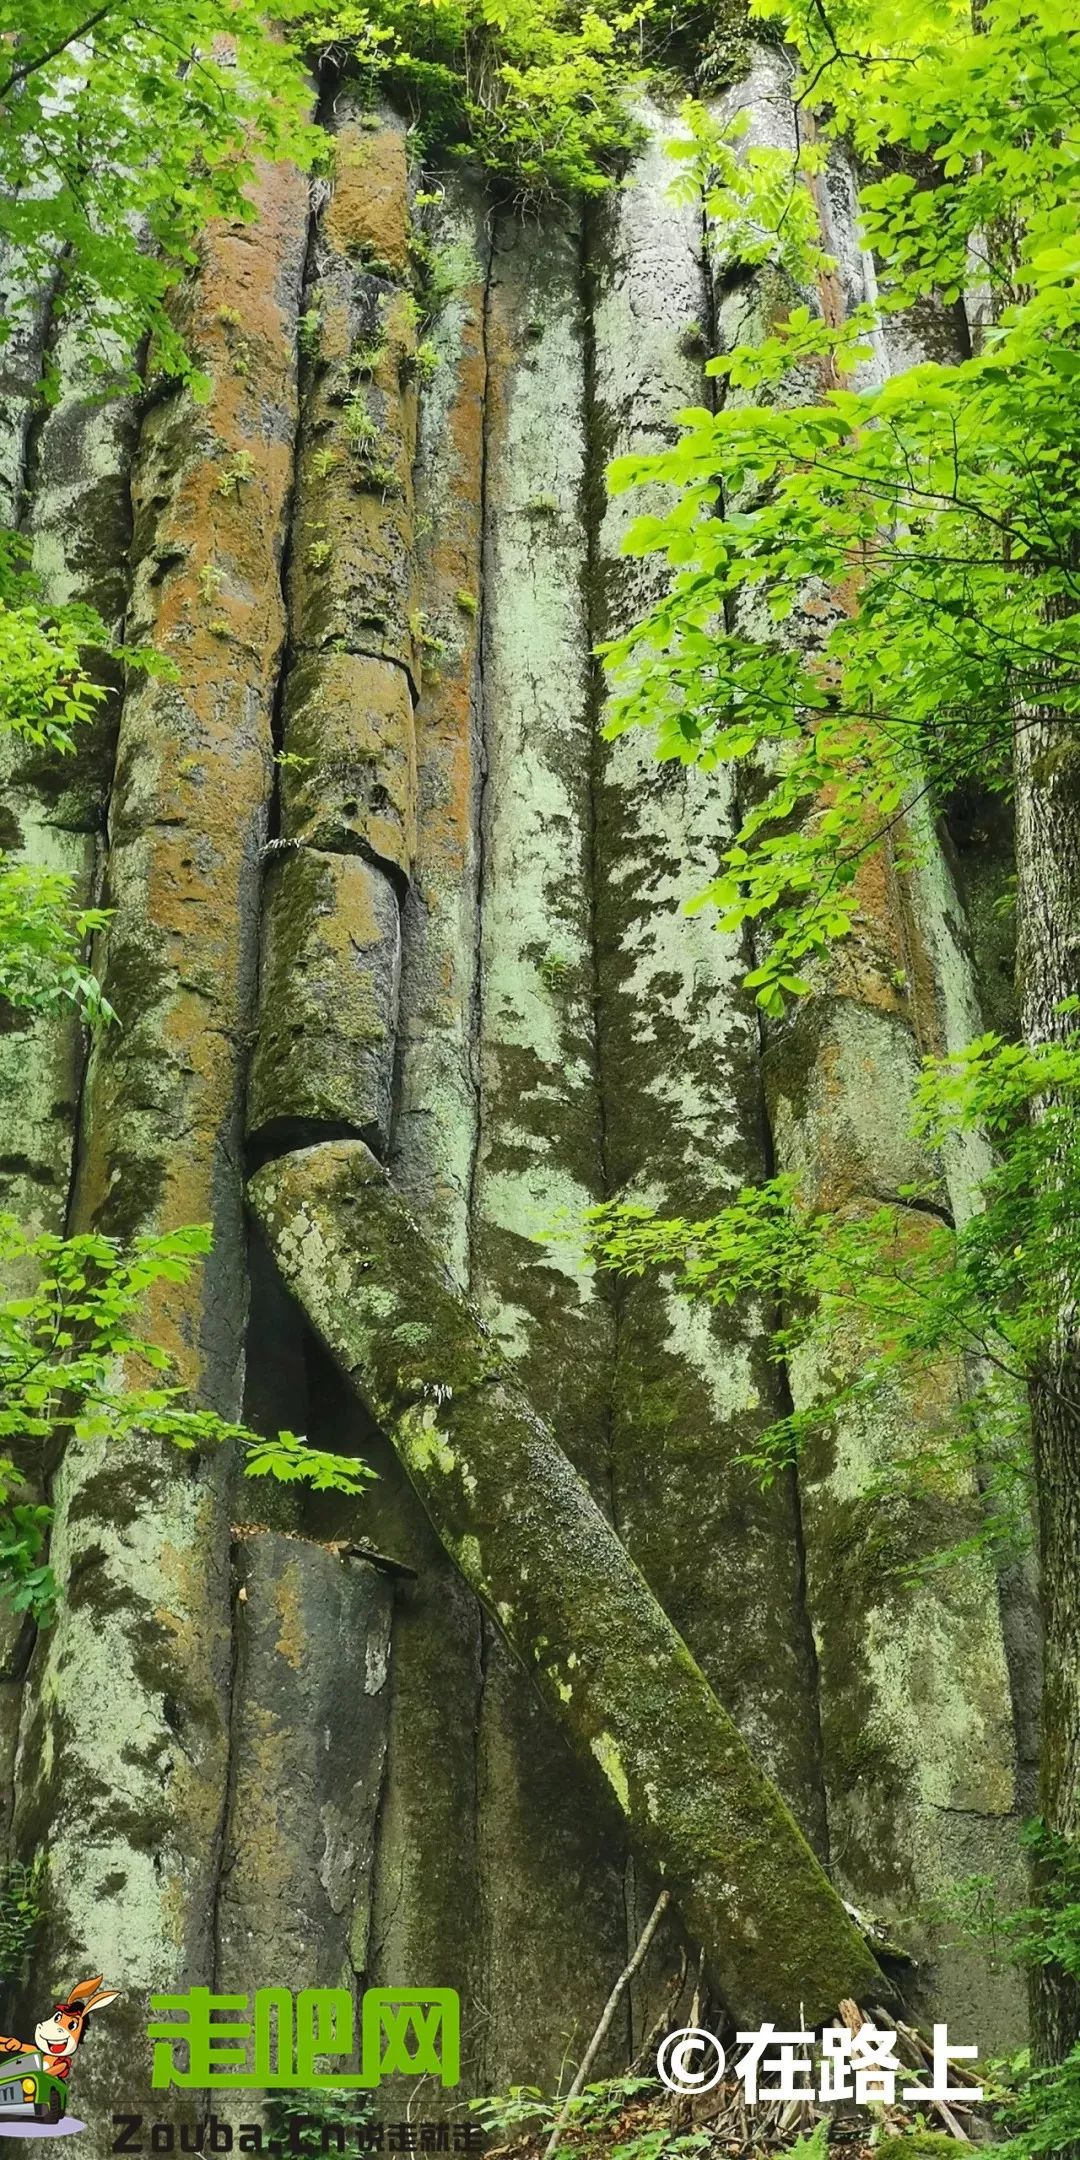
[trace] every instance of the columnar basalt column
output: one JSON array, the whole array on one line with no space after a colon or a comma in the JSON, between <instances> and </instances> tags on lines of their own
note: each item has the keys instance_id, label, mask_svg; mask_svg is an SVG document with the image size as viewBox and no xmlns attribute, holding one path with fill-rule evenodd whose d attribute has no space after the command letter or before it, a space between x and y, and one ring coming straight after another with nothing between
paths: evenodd
<instances>
[{"instance_id":1,"label":"columnar basalt column","mask_svg":"<svg viewBox=\"0 0 1080 2160\"><path fill-rule=\"evenodd\" d=\"M820 1848L825 1844L811 1650L801 1595L794 1481L780 1478L766 1494L738 1458L780 1408L760 1322L690 1304L662 1281L620 1287L612 1438L614 1511L620 1533L733 1715ZM634 733L604 747L599 772L597 854L601 1037L609 1176L612 1195L654 1205L663 1214L701 1216L765 1170L757 1017L739 985L749 963L744 940L720 935L706 915L688 916L685 905L709 880L734 829L733 789L727 775L656 763L651 742ZM701 365L708 311L700 205L676 203L667 144L684 131L676 118L648 109L649 149L595 225L593 245L596 452L600 458L661 448L673 438L675 410L703 401ZM622 537L647 505L636 492L606 501L596 542L599 634L612 637L629 628L663 590L664 565L621 554Z\"/></svg>"},{"instance_id":2,"label":"columnar basalt column","mask_svg":"<svg viewBox=\"0 0 1080 2160\"><path fill-rule=\"evenodd\" d=\"M585 333L580 285L580 234L574 222L552 217L541 226L504 217L496 226L487 319L488 404L482 645L484 749L478 1044L479 1125L472 1208L472 1289L486 1320L602 1505L607 1505L611 1312L594 1279L552 1237L602 1193L602 1140L595 1039L589 782L593 726L587 597ZM553 2086L564 2058L580 2056L625 1956L623 1853L561 1741L551 1736L499 1640L491 1638L479 1740L479 1819L489 1942L490 2023L485 2068L495 2090L519 2072L522 2029L531 2029L532 2080ZM531 2009L536 2001L549 2006L542 2039Z\"/></svg>"},{"instance_id":3,"label":"columnar basalt column","mask_svg":"<svg viewBox=\"0 0 1080 2160\"><path fill-rule=\"evenodd\" d=\"M217 1985L245 1993L254 1985L353 1987L353 1912L369 1905L375 1819L385 1757L391 1579L371 1565L305 1539L254 1528L240 1536L234 1553L239 1599L231 1743L233 1770L223 1845Z\"/></svg>"},{"instance_id":4,"label":"columnar basalt column","mask_svg":"<svg viewBox=\"0 0 1080 2160\"><path fill-rule=\"evenodd\" d=\"M34 462L36 486L23 523L32 567L47 603L83 602L96 608L108 631L121 634L126 600L126 557L130 534L128 478L135 426L133 397L119 395L103 404L84 383L85 355L71 330L60 337L53 358L59 377L59 395L38 428ZM62 1233L66 1225L72 1177L79 1093L85 1061L85 1030L71 1008L41 1016L7 1011L0 1045L0 1207L13 1212L25 1233ZM9 737L0 741L0 846L31 865L69 878L72 906L88 906L95 896L119 709L119 670L96 655L92 672L106 695L91 721L79 731L74 754L61 758ZM21 1680L34 1632L23 1615L6 1630L0 1742L0 1788L6 1817L10 1815ZM111 357L120 375L125 355L114 349ZM37 1478L39 1464L27 1460L20 1466Z\"/></svg>"},{"instance_id":5,"label":"columnar basalt column","mask_svg":"<svg viewBox=\"0 0 1080 2160\"><path fill-rule=\"evenodd\" d=\"M596 1764L638 1856L661 1875L708 1957L711 1979L739 2021L770 2015L785 2023L800 2007L810 2025L824 2020L841 1997L878 2001L889 1986L772 1783L760 1770L598 1505L511 1372L506 1355L453 1283L370 1152L359 1142L336 1142L298 1152L259 1171L248 1190L284 1277L367 1408L391 1440L441 1539L494 1618L581 1762Z\"/></svg>"},{"instance_id":6,"label":"columnar basalt column","mask_svg":"<svg viewBox=\"0 0 1080 2160\"><path fill-rule=\"evenodd\" d=\"M482 783L480 637L484 596L483 546L486 472L487 312L492 253L486 196L477 182L446 181L430 239L433 269L442 297L425 339L438 361L422 391L415 481L417 546L423 617L436 646L416 710L418 789L417 841L412 883L404 907L399 1094L392 1160L396 1182L414 1201L435 1243L463 1285L469 1274L469 1210L477 1129L476 1035L480 901L480 802Z\"/></svg>"},{"instance_id":7,"label":"columnar basalt column","mask_svg":"<svg viewBox=\"0 0 1080 2160\"><path fill-rule=\"evenodd\" d=\"M391 1157L394 1184L408 1195L434 1244L462 1283L468 1274L470 1192L477 1112L474 1055L479 897L480 738L477 695L484 481L485 313L490 250L483 189L455 176L429 211L429 243L440 300L424 341L437 358L421 397L415 487L420 607L433 648L416 711L418 793L416 851L404 904L397 1098ZM364 1508L370 1535L417 1570L395 1586L387 1771L379 1820L370 1940L372 1979L457 1987L463 2004L462 2075L479 2091L487 2005L484 1920L477 1860L476 1738L481 1680L482 1612L438 1540L389 1448Z\"/></svg>"},{"instance_id":8,"label":"columnar basalt column","mask_svg":"<svg viewBox=\"0 0 1080 2160\"><path fill-rule=\"evenodd\" d=\"M249 1082L248 1132L264 1146L281 1144L298 1131L355 1131L385 1150L388 1137L400 960L399 890L409 871L415 840L415 754L412 709L423 632L415 582L412 481L416 431L415 308L408 282L408 191L403 127L344 107L335 135L333 189L320 220L304 302L303 339L308 361L289 586L291 663L285 687L280 851L268 874L262 943L260 1026Z\"/></svg>"},{"instance_id":9,"label":"columnar basalt column","mask_svg":"<svg viewBox=\"0 0 1080 2160\"><path fill-rule=\"evenodd\" d=\"M934 1910L965 1873L992 1871L1009 1903L1017 1891L1015 1745L996 1581L990 1560L975 1553L919 1576L931 1554L977 1531L981 1509L974 1476L963 1468L942 1469L931 1488L880 1492L906 1461L938 1444L956 1415L965 1382L959 1366L944 1360L917 1385L898 1382L875 1401L845 1408L806 1450L800 1469L808 1602L818 1656L823 1758L833 1873L860 1909L879 1913L921 1960L912 1985L922 2004L1009 2045L1020 2028L1019 1992L1012 1976L988 1974L985 1957L966 1946L942 1946L955 1934ZM894 1203L897 1237L905 1247L927 1235L927 1215L901 1198L906 1185L920 1187L931 1210L947 1211L947 1195L910 1133L920 1045L916 1024L921 970L911 966L910 924L895 851L888 838L859 867L857 933L836 949L808 997L765 1034L765 1087L778 1168L797 1176L806 1203L843 1214ZM824 236L836 266L822 272L818 288L793 296L776 270L718 286L716 313L725 345L763 332L796 296L834 323L854 301L871 296L850 176L834 168L815 185ZM726 101L751 113L750 139L792 149L795 135L784 57L762 48L749 76ZM842 1340L813 1341L790 1360L794 1407L803 1409L863 1368L870 1348L854 1322ZM847 600L844 594L809 591L784 633L812 649ZM788 394L814 399L828 386L812 373L788 384ZM879 379L890 357L879 339L868 379ZM753 605L738 610L750 634L764 634Z\"/></svg>"},{"instance_id":10,"label":"columnar basalt column","mask_svg":"<svg viewBox=\"0 0 1080 2160\"><path fill-rule=\"evenodd\" d=\"M9 325L0 353L0 526L11 531L22 524L26 506L27 460L32 423L38 407L39 389L48 348L55 288L55 271L30 289L23 266L7 242L0 249L0 309Z\"/></svg>"},{"instance_id":11,"label":"columnar basalt column","mask_svg":"<svg viewBox=\"0 0 1080 2160\"><path fill-rule=\"evenodd\" d=\"M260 168L253 224L209 230L189 294L191 346L212 384L205 405L163 383L144 420L133 484L135 523L131 632L176 661L177 679L133 680L122 712L105 900L115 912L102 948L102 978L123 1025L98 1037L90 1063L74 1219L123 1236L210 1221L215 1251L187 1286L165 1283L152 1296L144 1322L196 1399L229 1416L238 1410L246 1290L240 1179L240 1095L253 989L260 868L271 776L271 714L284 628L280 578L296 419L296 327L308 216L307 182L294 169ZM77 1969L105 1969L124 1992L111 2027L128 2058L133 2106L145 2080L147 1992L212 1977L214 1904L225 1788L229 1671L228 1528L220 1464L173 1454L151 1439L70 1449L56 1481L53 1561L62 1589L61 1615L37 1652L21 1744L16 1834L20 1850L50 1853L51 1884L41 1990ZM83 2077L91 2150L107 2150L116 2076L90 2052Z\"/></svg>"},{"instance_id":12,"label":"columnar basalt column","mask_svg":"<svg viewBox=\"0 0 1080 2160\"><path fill-rule=\"evenodd\" d=\"M95 607L110 633L121 635L126 601L126 559L130 536L128 478L135 432L134 398L126 394L104 399L85 380L86 356L74 331L63 332L51 357L59 377L59 395L35 429L33 493L21 522L33 572L47 604L82 602ZM88 906L94 898L119 713L119 669L95 655L90 671L106 695L90 721L76 730L74 754L60 756L9 737L0 741L0 847L34 866L69 878L72 906ZM62 1229L68 1204L77 1103L84 1058L83 1030L73 1013L38 1017L10 1012L0 1044L0 1205L11 1209L28 1231ZM122 380L126 355L106 342L105 354ZM24 422L29 426L31 382L24 387ZM45 357L34 342L33 365L39 369ZM18 432L19 414L9 407L12 434Z\"/></svg>"}]
</instances>

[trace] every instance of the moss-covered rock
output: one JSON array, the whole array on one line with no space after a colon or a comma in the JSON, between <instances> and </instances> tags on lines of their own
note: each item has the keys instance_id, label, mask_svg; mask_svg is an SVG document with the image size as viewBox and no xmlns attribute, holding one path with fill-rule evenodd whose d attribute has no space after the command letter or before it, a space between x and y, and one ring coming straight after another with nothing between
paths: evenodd
<instances>
[{"instance_id":1,"label":"moss-covered rock","mask_svg":"<svg viewBox=\"0 0 1080 2160\"><path fill-rule=\"evenodd\" d=\"M920 2129L906 2132L884 2135L874 2149L880 2160L955 2160L956 2140L947 2134Z\"/></svg>"},{"instance_id":2,"label":"moss-covered rock","mask_svg":"<svg viewBox=\"0 0 1080 2160\"><path fill-rule=\"evenodd\" d=\"M832 1865L856 1906L877 1913L917 1959L911 1989L922 2010L967 2021L996 2047L1013 2044L1023 2013L1014 1976L992 1972L984 1955L941 1922L941 1909L958 1877L977 1870L993 1874L1006 1905L1017 1901L1015 1744L997 1584L986 1556L971 1553L921 1579L932 1554L975 1537L982 1517L975 1476L961 1466L894 1498L906 1461L940 1451L965 1387L961 1371L945 1359L923 1376L844 1409L799 1465L807 1598L817 1651L823 1760ZM827 1210L863 1211L893 1200L899 1240L917 1243L928 1231L927 1214L900 1201L901 1191L916 1185L932 1210L947 1211L947 1186L911 1135L912 1108L921 1050L931 1047L937 1005L928 889L913 920L897 851L888 840L863 852L855 876L856 926L815 972L814 993L766 1033L763 1075L777 1167L798 1177L804 1203ZM869 293L851 173L835 160L814 186L823 239L833 263L801 297L830 322ZM765 47L724 105L749 113L748 143L792 144L795 122L781 56ZM795 1408L805 1408L864 1370L872 1346L854 1323L829 1341L814 1340L791 1358L789 1376ZM783 299L765 273L718 289L716 314L727 343L767 322ZM845 592L808 585L782 634L804 652L813 652L849 601ZM770 637L759 600L736 604L736 621L751 634ZM821 394L813 362L808 380L790 382L797 396ZM867 366L879 379L889 357L880 342Z\"/></svg>"},{"instance_id":3,"label":"moss-covered rock","mask_svg":"<svg viewBox=\"0 0 1080 2160\"><path fill-rule=\"evenodd\" d=\"M212 228L202 239L193 344L212 381L205 405L178 389L146 414L132 485L136 532L131 630L177 662L178 681L135 680L122 713L106 902L114 911L101 966L123 1025L100 1033L90 1062L74 1222L128 1235L209 1221L215 1250L187 1284L161 1283L141 1317L149 1335L172 1353L194 1398L231 1417L239 1411L246 1287L239 1161L242 1072L254 992L260 864L271 779L271 720L284 627L281 574L296 418L296 325L308 221L307 180L287 166L259 167L252 224ZM50 1855L49 1919L36 1978L41 1997L81 1972L105 1971L124 1996L110 2011L111 2046L79 2063L88 2153L107 2151L120 2058L132 2107L149 2106L148 1994L212 1981L214 1905L226 1784L230 1673L228 1523L223 1464L168 1451L157 1437L70 1449L57 1481L53 1559L63 1596L60 1619L36 1649L19 1754L18 1848ZM242 315L250 363L242 375L232 367L229 323Z\"/></svg>"},{"instance_id":4,"label":"moss-covered rock","mask_svg":"<svg viewBox=\"0 0 1080 2160\"><path fill-rule=\"evenodd\" d=\"M486 311L491 248L486 199L474 183L449 175L430 243L436 265L453 265L454 275L429 334L440 360L421 402L416 479L418 561L424 617L441 648L439 665L426 676L415 714L419 812L412 884L405 901L399 1031L400 1093L394 1144L395 1178L412 1199L433 1241L464 1285L469 1267L469 1198L476 1141L477 1093L473 1039L477 1014L482 756L478 680L481 619L487 360ZM461 592L476 596L472 613L457 604Z\"/></svg>"},{"instance_id":5,"label":"moss-covered rock","mask_svg":"<svg viewBox=\"0 0 1080 2160\"><path fill-rule=\"evenodd\" d=\"M524 1387L603 1507L609 1505L608 1409L615 1320L603 1287L570 1248L551 1243L551 1225L577 1216L603 1192L603 1148L592 959L591 771L595 722L589 649L585 320L580 287L581 232L576 218L552 214L541 226L504 216L496 223L486 317L487 411L481 714L486 768L477 1028L478 1134L472 1197L472 1288L486 1322L508 1351ZM487 1662L479 1738L482 1849L487 1865L492 2012L487 2067L496 2086L513 2078L530 1999L550 2005L546 2035L533 2039L531 2076L544 2085L557 2083L566 2050L594 2029L625 1953L624 1852L607 1816L594 1808L588 1778L524 1696L505 1647L494 1639ZM620 2066L617 2045L602 2068Z\"/></svg>"},{"instance_id":6,"label":"moss-covered rock","mask_svg":"<svg viewBox=\"0 0 1080 2160\"><path fill-rule=\"evenodd\" d=\"M418 688L425 635L415 578L412 468L416 442L415 308L407 288L408 187L401 124L366 129L346 96L335 129L334 187L321 215L304 302L306 383L289 584L290 630L294 650L310 656L334 651L385 659L405 668Z\"/></svg>"},{"instance_id":7,"label":"moss-covered rock","mask_svg":"<svg viewBox=\"0 0 1080 2160\"><path fill-rule=\"evenodd\" d=\"M476 1008L480 744L474 700L480 617L456 605L458 591L481 592L481 534L484 454L485 292L490 245L483 192L460 173L447 176L442 202L430 208L432 252L439 263L452 257L457 273L425 335L440 357L421 398L415 483L418 574L425 627L439 645L438 665L426 671L415 717L419 810L411 883L405 897L398 1031L398 1094L392 1146L395 1182L409 1193L431 1241L461 1282L468 1276L468 1200L477 1121L473 1042ZM379 1479L364 1503L372 1536L416 1566L416 1577L400 1583L395 1596L388 1769L378 1829L371 1935L372 1979L416 1974L421 1985L454 1985L465 2003L492 2003L487 1973L486 1888L480 1857L477 1732L484 1663L482 1609L440 1545L394 1452L383 1442ZM482 2065L488 2021L465 2017L462 2072L473 2091L495 2090ZM344 1423L354 1401L342 1384Z\"/></svg>"},{"instance_id":8,"label":"moss-covered rock","mask_svg":"<svg viewBox=\"0 0 1080 2160\"><path fill-rule=\"evenodd\" d=\"M352 116L346 103L345 116L336 131L333 189L324 220L326 243L343 253L379 262L400 278L407 277L409 266L408 180L404 122L387 111L380 116L381 124L371 125L368 114Z\"/></svg>"}]
</instances>

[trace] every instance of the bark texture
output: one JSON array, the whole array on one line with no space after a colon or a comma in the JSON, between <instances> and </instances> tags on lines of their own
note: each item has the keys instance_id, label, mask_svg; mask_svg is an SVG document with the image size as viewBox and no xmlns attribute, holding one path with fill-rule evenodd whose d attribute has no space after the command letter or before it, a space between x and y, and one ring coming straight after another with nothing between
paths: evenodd
<instances>
[{"instance_id":1,"label":"bark texture","mask_svg":"<svg viewBox=\"0 0 1080 2160\"><path fill-rule=\"evenodd\" d=\"M1040 1586L1044 1645L1040 1813L1049 1831L1064 1840L1067 1852L1080 1853L1080 1490L1080 1326L1074 1284L1062 1282L1054 1338L1030 1394L1036 1485L1039 1497ZM1061 1040L1075 1023L1060 1011L1061 1001L1080 995L1080 762L1073 725L1050 712L1027 711L1019 715L1014 736L1015 758L1019 924L1018 973L1023 1031L1028 1042ZM1080 2038L1080 1984L1056 1964L1037 1968L1032 1983L1034 2038L1041 2061L1060 2062ZM1047 1855L1035 1873L1051 1892L1062 1884L1063 1870Z\"/></svg>"}]
</instances>

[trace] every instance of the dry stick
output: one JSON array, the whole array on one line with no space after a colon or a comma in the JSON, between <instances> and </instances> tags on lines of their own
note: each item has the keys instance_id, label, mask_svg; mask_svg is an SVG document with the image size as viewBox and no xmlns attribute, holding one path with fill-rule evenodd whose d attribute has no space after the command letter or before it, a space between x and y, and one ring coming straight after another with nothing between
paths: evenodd
<instances>
[{"instance_id":1,"label":"dry stick","mask_svg":"<svg viewBox=\"0 0 1080 2160\"><path fill-rule=\"evenodd\" d=\"M918 2031L907 2025L898 2018L892 2020L897 2030L915 2046L929 2065L933 2064L933 2051ZM960 2081L975 2086L979 2085L980 2081L978 2074L970 2070L964 2065L957 2062L951 2062L950 2067Z\"/></svg>"},{"instance_id":2,"label":"dry stick","mask_svg":"<svg viewBox=\"0 0 1080 2160\"><path fill-rule=\"evenodd\" d=\"M631 1958L616 1981L591 2040L580 2063L543 2153L542 2160L553 2160L573 2102L580 2093L601 2045L612 2022L620 2000L629 1982L643 1961L663 1914L670 1903L670 1892L665 1888L659 1896Z\"/></svg>"},{"instance_id":3,"label":"dry stick","mask_svg":"<svg viewBox=\"0 0 1080 2160\"><path fill-rule=\"evenodd\" d=\"M954 2138L963 2142L972 2142L967 2131L944 2100L934 2099L926 2103L939 2114ZM934 2058L932 2051L919 2033L896 2017L892 2022L897 2032L907 2039L914 2051L932 2067ZM954 2063L953 2067L962 2078L973 2084L978 2082L966 2069Z\"/></svg>"},{"instance_id":4,"label":"dry stick","mask_svg":"<svg viewBox=\"0 0 1080 2160\"><path fill-rule=\"evenodd\" d=\"M680 1949L680 1967L667 2000L661 2008L658 2016L630 2065L631 2075L653 2059L660 2040L673 2023L676 2009L681 1999L687 1976L688 1962L685 1948Z\"/></svg>"}]
</instances>

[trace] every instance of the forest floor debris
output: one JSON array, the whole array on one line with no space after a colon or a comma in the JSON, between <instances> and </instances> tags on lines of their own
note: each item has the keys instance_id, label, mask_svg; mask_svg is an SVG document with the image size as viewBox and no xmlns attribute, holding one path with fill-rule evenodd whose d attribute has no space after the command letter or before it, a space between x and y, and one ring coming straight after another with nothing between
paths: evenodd
<instances>
[{"instance_id":1,"label":"forest floor debris","mask_svg":"<svg viewBox=\"0 0 1080 2160\"><path fill-rule=\"evenodd\" d=\"M953 2129L937 2126L928 2107L901 2103L860 2105L847 2102L823 2104L813 2097L767 2100L748 2106L742 2083L733 2076L702 2097L673 2094L653 2079L630 2076L586 2087L564 2131L560 2148L567 2160L700 2160L767 2160L770 2155L789 2154L798 2160L930 2160L958 2159L957 2144L996 2144L1003 2136L1001 2096L973 2105L957 2103ZM485 2160L541 2160L555 2109L528 2088L516 2088L503 2098L473 2104L495 2137Z\"/></svg>"}]
</instances>

